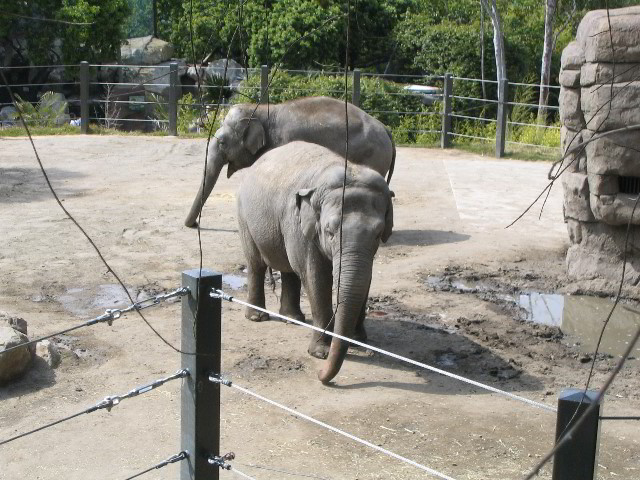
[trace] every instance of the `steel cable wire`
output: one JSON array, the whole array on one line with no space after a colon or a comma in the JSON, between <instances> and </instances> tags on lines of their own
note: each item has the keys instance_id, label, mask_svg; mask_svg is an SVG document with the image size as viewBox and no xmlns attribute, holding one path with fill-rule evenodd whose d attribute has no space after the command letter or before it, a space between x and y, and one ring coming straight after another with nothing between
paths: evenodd
<instances>
[{"instance_id":1,"label":"steel cable wire","mask_svg":"<svg viewBox=\"0 0 640 480\"><path fill-rule=\"evenodd\" d=\"M188 294L189 292L186 287L182 287L166 294L158 295L142 301L136 302L125 308L121 309L107 309L104 314L98 316L84 322L84 323L26 342L10 347L0 351L0 355L21 348L29 346L59 335L65 334L78 329L105 322L111 325L113 321L121 317L121 315L134 310L138 311L155 306L171 298Z\"/></svg>"},{"instance_id":2,"label":"steel cable wire","mask_svg":"<svg viewBox=\"0 0 640 480\"><path fill-rule=\"evenodd\" d=\"M54 426L82 415L92 413L98 410L105 409L109 411L123 400L149 392L168 382L176 379L183 378L189 375L189 371L185 369L181 369L174 374L169 376L132 389L126 393L121 395L107 396L101 401L81 411L37 428L9 438L0 442L1 446L32 434Z\"/></svg>"},{"instance_id":3,"label":"steel cable wire","mask_svg":"<svg viewBox=\"0 0 640 480\"><path fill-rule=\"evenodd\" d=\"M331 336L393 358L463 382L494 393L499 394L544 410L555 413L558 410L554 407L487 385L481 383L418 361L410 359L394 353L382 349L320 328L282 315L251 304L224 293L222 290L214 289L210 295L214 298L222 299L255 309L281 319Z\"/></svg>"},{"instance_id":4,"label":"steel cable wire","mask_svg":"<svg viewBox=\"0 0 640 480\"><path fill-rule=\"evenodd\" d=\"M183 451L178 454L173 455L169 457L165 460L145 470L126 478L125 480L131 480L135 478L139 477L154 470L160 469L170 464L178 462L188 458L188 452Z\"/></svg>"},{"instance_id":5,"label":"steel cable wire","mask_svg":"<svg viewBox=\"0 0 640 480\"><path fill-rule=\"evenodd\" d=\"M455 480L454 478L446 475L431 468L372 443L307 415L278 403L248 389L229 381L221 380L218 378L210 377L211 381L231 387L260 400L285 411L295 416L308 421L370 448L379 451L379 452L413 466L443 480Z\"/></svg>"}]
</instances>

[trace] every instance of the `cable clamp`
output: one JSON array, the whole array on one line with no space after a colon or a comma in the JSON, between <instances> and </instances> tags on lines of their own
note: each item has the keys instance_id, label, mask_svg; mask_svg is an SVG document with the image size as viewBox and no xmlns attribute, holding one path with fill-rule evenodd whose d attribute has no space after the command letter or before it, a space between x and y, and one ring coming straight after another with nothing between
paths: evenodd
<instances>
[{"instance_id":1,"label":"cable clamp","mask_svg":"<svg viewBox=\"0 0 640 480\"><path fill-rule=\"evenodd\" d=\"M114 320L116 320L120 318L122 314L122 310L118 309L107 309L105 312L105 319L108 325L112 326Z\"/></svg>"},{"instance_id":2,"label":"cable clamp","mask_svg":"<svg viewBox=\"0 0 640 480\"><path fill-rule=\"evenodd\" d=\"M209 456L207 460L210 465L216 466L222 469L227 470L231 470L231 465L227 464L226 461L230 461L236 458L234 452L230 452L222 456Z\"/></svg>"},{"instance_id":3,"label":"cable clamp","mask_svg":"<svg viewBox=\"0 0 640 480\"><path fill-rule=\"evenodd\" d=\"M216 383L227 386L232 386L232 381L228 379L223 377L222 374L220 374L210 373L208 378L210 382Z\"/></svg>"},{"instance_id":4,"label":"cable clamp","mask_svg":"<svg viewBox=\"0 0 640 480\"><path fill-rule=\"evenodd\" d=\"M210 293L210 297L216 299L220 299L224 300L231 301L233 300L233 296L229 295L218 289L213 289Z\"/></svg>"}]
</instances>

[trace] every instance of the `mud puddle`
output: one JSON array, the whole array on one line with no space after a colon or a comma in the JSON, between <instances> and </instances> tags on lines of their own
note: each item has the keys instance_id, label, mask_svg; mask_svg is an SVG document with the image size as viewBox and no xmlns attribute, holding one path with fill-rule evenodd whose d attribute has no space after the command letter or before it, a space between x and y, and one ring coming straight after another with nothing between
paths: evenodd
<instances>
[{"instance_id":1,"label":"mud puddle","mask_svg":"<svg viewBox=\"0 0 640 480\"><path fill-rule=\"evenodd\" d=\"M569 295L523 290L502 284L494 277L478 279L472 278L463 278L446 276L426 276L425 283L434 290L465 294L473 294L484 300L498 305L509 311L516 311L520 319L532 323L557 328L562 332L564 342L576 346L582 353L594 353L598 340L607 317L614 304L613 299L583 295ZM598 352L616 356L622 355L640 324L640 315L624 308L624 303L619 303L607 325ZM636 345L631 357L640 357L640 345Z\"/></svg>"}]
</instances>

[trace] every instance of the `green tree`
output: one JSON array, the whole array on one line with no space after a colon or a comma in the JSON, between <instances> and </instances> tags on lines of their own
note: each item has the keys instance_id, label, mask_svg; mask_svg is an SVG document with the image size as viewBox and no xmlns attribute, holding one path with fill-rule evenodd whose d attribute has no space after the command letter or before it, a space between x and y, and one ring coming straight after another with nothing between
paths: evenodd
<instances>
[{"instance_id":1,"label":"green tree","mask_svg":"<svg viewBox=\"0 0 640 480\"><path fill-rule=\"evenodd\" d=\"M125 36L123 26L129 14L129 7L126 0L35 0L27 2L17 2L13 0L0 0L0 37L6 56L14 58L16 62L23 64L47 64L64 62L69 63L76 63L82 60L93 62L117 60L121 43Z\"/></svg>"}]
</instances>

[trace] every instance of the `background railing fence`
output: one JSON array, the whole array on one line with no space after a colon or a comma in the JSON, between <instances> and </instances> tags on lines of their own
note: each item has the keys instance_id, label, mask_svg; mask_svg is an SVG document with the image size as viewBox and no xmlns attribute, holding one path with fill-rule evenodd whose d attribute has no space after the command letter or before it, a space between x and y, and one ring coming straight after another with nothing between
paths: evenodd
<instances>
[{"instance_id":1,"label":"background railing fence","mask_svg":"<svg viewBox=\"0 0 640 480\"><path fill-rule=\"evenodd\" d=\"M327 95L342 99L345 95L343 72L276 70L264 65L259 69L230 69L225 73L237 81L213 77L202 68L199 78L202 95L194 95L197 88L183 71L186 66L173 62L166 66L96 65L80 62L78 83L51 84L51 89L71 94L69 104L80 117L79 125L82 133L89 133L90 125L98 124L106 128L121 128L127 130L147 130L164 129L170 135L208 130L205 123L221 121L207 117L218 102L218 89L223 88L221 104L227 108L237 102L278 102L302 96ZM495 81L456 77L449 73L443 76L371 74L356 69L349 73L347 99L384 123L393 130L397 144L411 143L448 148L467 141L495 143L495 157L504 157L507 144L555 149L559 151L559 127L557 123L545 124L550 118L557 122L557 107L551 106L547 109L554 113L544 121L536 118L537 106L530 95L539 85L502 81L499 85ZM487 97L479 91L478 83L488 84ZM44 92L47 84L38 84L37 88ZM442 118L430 120L434 115Z\"/></svg>"}]
</instances>

